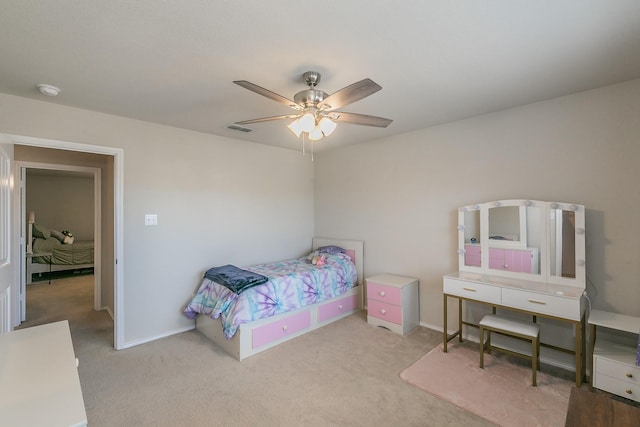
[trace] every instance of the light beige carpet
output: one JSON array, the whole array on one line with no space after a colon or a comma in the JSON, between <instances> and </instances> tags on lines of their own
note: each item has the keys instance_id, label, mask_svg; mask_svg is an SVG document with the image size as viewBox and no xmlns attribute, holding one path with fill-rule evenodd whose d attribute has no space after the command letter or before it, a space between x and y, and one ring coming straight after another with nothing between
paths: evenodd
<instances>
[{"instance_id":1,"label":"light beige carpet","mask_svg":"<svg viewBox=\"0 0 640 427\"><path fill-rule=\"evenodd\" d=\"M64 319L69 319L75 353L80 362L78 369L89 425L93 427L145 426L162 427L201 426L346 426L487 427L495 424L402 381L398 373L440 342L442 334L422 327L405 336L367 324L365 311L352 315L240 362L235 360L197 331L189 331L119 351L113 350L113 323L107 313L93 311L93 290L91 278L81 277L27 287L27 327Z\"/></svg>"},{"instance_id":2,"label":"light beige carpet","mask_svg":"<svg viewBox=\"0 0 640 427\"><path fill-rule=\"evenodd\" d=\"M531 387L531 365L513 363L509 358L499 353L492 355L485 354L485 369L479 369L479 352L478 345L474 343L457 343L448 347L448 353L444 353L442 344L437 346L400 374L403 380L501 426L527 427L532 426L564 426L571 389L574 384L566 380L540 372L537 375L537 387Z\"/></svg>"}]
</instances>

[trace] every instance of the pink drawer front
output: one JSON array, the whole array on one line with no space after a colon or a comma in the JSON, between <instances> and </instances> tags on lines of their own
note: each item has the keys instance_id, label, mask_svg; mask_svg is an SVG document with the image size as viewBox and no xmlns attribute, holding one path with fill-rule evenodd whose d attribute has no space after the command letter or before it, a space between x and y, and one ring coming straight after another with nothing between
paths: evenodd
<instances>
[{"instance_id":1,"label":"pink drawer front","mask_svg":"<svg viewBox=\"0 0 640 427\"><path fill-rule=\"evenodd\" d=\"M318 318L319 322L323 322L329 320L353 309L357 307L358 297L357 295L353 295L325 304L319 307L318 312Z\"/></svg>"},{"instance_id":2,"label":"pink drawer front","mask_svg":"<svg viewBox=\"0 0 640 427\"><path fill-rule=\"evenodd\" d=\"M401 307L370 299L368 301L368 315L373 317L400 325L402 325L402 311Z\"/></svg>"},{"instance_id":3,"label":"pink drawer front","mask_svg":"<svg viewBox=\"0 0 640 427\"><path fill-rule=\"evenodd\" d=\"M255 328L252 335L252 344L253 348L257 348L282 338L300 331L309 327L311 322L310 311L304 311L283 319Z\"/></svg>"},{"instance_id":4,"label":"pink drawer front","mask_svg":"<svg viewBox=\"0 0 640 427\"><path fill-rule=\"evenodd\" d=\"M396 287L387 286L375 283L376 282L367 282L367 298L400 306L401 304L401 289Z\"/></svg>"}]
</instances>

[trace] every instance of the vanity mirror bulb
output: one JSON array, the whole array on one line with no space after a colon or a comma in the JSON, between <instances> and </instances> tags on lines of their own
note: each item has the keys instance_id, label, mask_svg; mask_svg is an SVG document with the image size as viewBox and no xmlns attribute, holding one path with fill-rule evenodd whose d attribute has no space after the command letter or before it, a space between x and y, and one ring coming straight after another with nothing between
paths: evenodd
<instances>
[{"instance_id":1,"label":"vanity mirror bulb","mask_svg":"<svg viewBox=\"0 0 640 427\"><path fill-rule=\"evenodd\" d=\"M585 260L580 259L578 260L577 261L577 265L580 266L584 266L585 264Z\"/></svg>"},{"instance_id":2,"label":"vanity mirror bulb","mask_svg":"<svg viewBox=\"0 0 640 427\"><path fill-rule=\"evenodd\" d=\"M494 205L495 207L499 207L503 204L500 202L495 202Z\"/></svg>"},{"instance_id":3,"label":"vanity mirror bulb","mask_svg":"<svg viewBox=\"0 0 640 427\"><path fill-rule=\"evenodd\" d=\"M533 205L533 204L530 200L526 200L524 203L525 206L529 207Z\"/></svg>"},{"instance_id":4,"label":"vanity mirror bulb","mask_svg":"<svg viewBox=\"0 0 640 427\"><path fill-rule=\"evenodd\" d=\"M577 228L576 231L577 234L582 235L585 233L585 229L581 228Z\"/></svg>"},{"instance_id":5,"label":"vanity mirror bulb","mask_svg":"<svg viewBox=\"0 0 640 427\"><path fill-rule=\"evenodd\" d=\"M459 255L463 255L465 252L465 250L463 249L458 249L457 252Z\"/></svg>"},{"instance_id":6,"label":"vanity mirror bulb","mask_svg":"<svg viewBox=\"0 0 640 427\"><path fill-rule=\"evenodd\" d=\"M574 211L574 212L578 210L578 209L577 205L573 204L572 204L569 206L569 210Z\"/></svg>"},{"instance_id":7,"label":"vanity mirror bulb","mask_svg":"<svg viewBox=\"0 0 640 427\"><path fill-rule=\"evenodd\" d=\"M463 231L465 229L464 225L458 225L457 228L459 231Z\"/></svg>"},{"instance_id":8,"label":"vanity mirror bulb","mask_svg":"<svg viewBox=\"0 0 640 427\"><path fill-rule=\"evenodd\" d=\"M557 203L551 203L550 206L552 209L557 209L559 208L559 204Z\"/></svg>"}]
</instances>

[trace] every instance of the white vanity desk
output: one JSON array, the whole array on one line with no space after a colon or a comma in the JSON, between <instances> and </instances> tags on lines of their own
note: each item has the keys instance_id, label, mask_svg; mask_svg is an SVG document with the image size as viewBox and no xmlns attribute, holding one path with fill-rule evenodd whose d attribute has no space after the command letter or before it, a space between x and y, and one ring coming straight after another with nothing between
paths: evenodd
<instances>
[{"instance_id":1,"label":"white vanity desk","mask_svg":"<svg viewBox=\"0 0 640 427\"><path fill-rule=\"evenodd\" d=\"M87 419L68 322L62 321L0 334L0 426L87 426Z\"/></svg>"},{"instance_id":2,"label":"white vanity desk","mask_svg":"<svg viewBox=\"0 0 640 427\"><path fill-rule=\"evenodd\" d=\"M492 307L493 314L498 308L516 311L533 316L534 322L538 316L570 323L575 329L575 349L562 348L542 342L543 346L575 355L576 385L581 386L585 373L585 300L584 295L586 283L585 260L585 208L581 205L566 203L517 199L494 201L461 207L458 211L458 223L456 232L458 239L458 271L443 276L444 314L443 340L445 353L449 342L457 335L462 342L463 326L478 326L463 319L463 301L486 304ZM450 336L447 327L447 310L449 297L458 299L458 329Z\"/></svg>"},{"instance_id":3,"label":"white vanity desk","mask_svg":"<svg viewBox=\"0 0 640 427\"><path fill-rule=\"evenodd\" d=\"M582 294L583 290L568 286L548 284L459 271L443 276L444 312L444 351L447 352L447 342L457 336L462 343L462 325L477 326L463 320L462 300L487 304L493 307L512 310L542 317L550 318L571 323L575 328L575 353L576 374L576 386L580 386L585 373L584 353L585 349L585 327L584 320L585 306ZM447 301L449 297L458 298L458 330L449 336L447 326ZM568 351L554 346L555 350Z\"/></svg>"}]
</instances>

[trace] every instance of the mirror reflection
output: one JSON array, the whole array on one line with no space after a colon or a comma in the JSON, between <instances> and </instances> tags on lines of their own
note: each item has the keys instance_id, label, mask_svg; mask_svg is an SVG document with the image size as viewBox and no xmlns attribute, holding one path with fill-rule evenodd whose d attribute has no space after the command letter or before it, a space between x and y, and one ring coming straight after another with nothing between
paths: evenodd
<instances>
[{"instance_id":1,"label":"mirror reflection","mask_svg":"<svg viewBox=\"0 0 640 427\"><path fill-rule=\"evenodd\" d=\"M540 208L530 206L501 206L488 209L489 235L489 268L493 269L520 273L541 274L540 261L541 217Z\"/></svg>"},{"instance_id":2,"label":"mirror reflection","mask_svg":"<svg viewBox=\"0 0 640 427\"><path fill-rule=\"evenodd\" d=\"M480 210L471 210L464 213L464 246L465 251L464 260L464 264L467 266L481 267L480 222Z\"/></svg>"},{"instance_id":3,"label":"mirror reflection","mask_svg":"<svg viewBox=\"0 0 640 427\"><path fill-rule=\"evenodd\" d=\"M575 212L559 209L550 209L550 224L549 235L550 265L550 275L571 278L576 278L576 258L575 235Z\"/></svg>"},{"instance_id":4,"label":"mirror reflection","mask_svg":"<svg viewBox=\"0 0 640 427\"><path fill-rule=\"evenodd\" d=\"M489 240L495 240L513 242L520 242L520 208L517 206L505 206L501 207L489 208Z\"/></svg>"}]
</instances>

